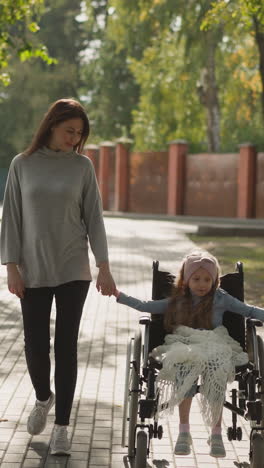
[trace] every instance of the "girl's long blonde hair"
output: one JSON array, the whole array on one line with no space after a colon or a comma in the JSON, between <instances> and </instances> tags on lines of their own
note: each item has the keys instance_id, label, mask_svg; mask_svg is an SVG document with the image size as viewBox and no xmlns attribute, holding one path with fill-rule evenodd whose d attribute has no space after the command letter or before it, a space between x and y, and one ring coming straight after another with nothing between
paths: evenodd
<instances>
[{"instance_id":1,"label":"girl's long blonde hair","mask_svg":"<svg viewBox=\"0 0 264 468\"><path fill-rule=\"evenodd\" d=\"M193 305L192 300L192 296L189 287L185 284L183 279L185 258L180 269L178 276L173 284L171 296L168 307L164 317L164 328L168 333L172 333L174 329L180 325L183 325L194 328L212 329L212 309L214 294L220 283L220 268L216 258L206 252L199 251L198 254L204 255L211 258L215 261L217 268L217 277L210 291L197 305ZM192 252L192 255L197 255L197 252Z\"/></svg>"}]
</instances>

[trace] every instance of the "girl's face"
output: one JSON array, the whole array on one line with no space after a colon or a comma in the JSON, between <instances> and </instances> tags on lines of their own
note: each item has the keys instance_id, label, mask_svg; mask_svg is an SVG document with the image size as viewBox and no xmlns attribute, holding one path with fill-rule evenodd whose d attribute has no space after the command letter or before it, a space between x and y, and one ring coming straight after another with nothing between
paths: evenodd
<instances>
[{"instance_id":1,"label":"girl's face","mask_svg":"<svg viewBox=\"0 0 264 468\"><path fill-rule=\"evenodd\" d=\"M188 285L192 293L200 297L202 297L209 293L213 285L213 280L210 274L204 268L200 268L194 272L190 278L189 281Z\"/></svg>"},{"instance_id":2,"label":"girl's face","mask_svg":"<svg viewBox=\"0 0 264 468\"><path fill-rule=\"evenodd\" d=\"M63 151L68 152L72 151L79 142L82 136L83 128L83 122L81 118L70 119L62 122L56 126L51 129L51 138L49 142L49 148L55 151Z\"/></svg>"}]
</instances>

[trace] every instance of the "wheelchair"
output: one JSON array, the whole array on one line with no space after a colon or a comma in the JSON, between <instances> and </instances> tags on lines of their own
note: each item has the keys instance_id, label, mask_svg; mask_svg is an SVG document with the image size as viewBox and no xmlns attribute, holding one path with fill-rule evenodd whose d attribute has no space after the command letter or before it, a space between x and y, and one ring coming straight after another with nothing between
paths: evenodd
<instances>
[{"instance_id":1,"label":"wheelchair","mask_svg":"<svg viewBox=\"0 0 264 468\"><path fill-rule=\"evenodd\" d=\"M139 328L134 337L128 339L127 350L125 382L122 433L122 446L128 448L128 457L134 459L134 468L146 468L147 460L150 449L150 442L153 437L161 440L163 433L163 427L159 423L157 416L158 394L155 383L161 364L149 356L152 349L162 344L166 333L163 327L163 316L149 315L138 320L144 327L144 335ZM255 319L248 319L227 310L224 314L223 325L227 328L229 333L249 355L249 360L247 364L237 367L235 377L236 387L230 390L230 401L225 400L224 407L232 412L232 426L228 427L227 436L229 441L242 439L242 428L238 426L237 416L243 417L250 422L249 459L249 467L254 468L264 468L264 344L262 338L257 332L257 328L262 326L262 322ZM175 276L168 272L159 270L159 262L154 260L153 265L152 292L152 299L157 300L170 296L170 292ZM220 286L230 294L242 301L244 300L244 281L243 266L242 262L237 262L235 271L221 277ZM197 394L200 389L197 385Z\"/></svg>"}]
</instances>

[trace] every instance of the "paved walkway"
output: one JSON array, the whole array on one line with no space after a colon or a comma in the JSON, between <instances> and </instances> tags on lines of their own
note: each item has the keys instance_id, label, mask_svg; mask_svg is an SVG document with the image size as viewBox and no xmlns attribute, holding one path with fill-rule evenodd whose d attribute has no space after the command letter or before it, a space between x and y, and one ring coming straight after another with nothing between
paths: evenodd
<instances>
[{"instance_id":1,"label":"paved walkway","mask_svg":"<svg viewBox=\"0 0 264 468\"><path fill-rule=\"evenodd\" d=\"M70 458L49 456L50 435L53 425L54 409L49 418L48 425L42 434L33 438L26 432L26 420L35 399L25 365L21 316L18 300L7 292L5 281L5 268L1 266L0 297L1 310L0 321L1 332L0 357L0 418L0 468L29 468L46 467L88 468L97 467L119 468L131 466L126 456L126 450L120 447L126 350L128 337L133 335L138 326L139 313L116 303L114 298L101 297L92 284L81 323L79 346L79 373L70 429L72 440L72 454ZM195 227L169 221L155 220L106 218L112 269L118 287L126 292L144 299L150 298L151 292L152 260L159 259L161 268L176 271L183 255L193 248L193 243L186 238L185 231L194 231ZM178 426L177 414L168 421L163 421L164 435L162 440L155 440L151 447L151 454L147 467L166 468L206 468L223 467L246 466L243 462L248 462L249 440L248 442L249 429L243 420L243 440L239 442L226 442L227 458L219 461L208 456L207 433L199 412L199 400L195 397L192 410L193 453L187 457L174 457L172 454ZM224 417L224 427L228 426L232 415L225 410ZM52 330L54 326L54 310L52 316Z\"/></svg>"}]
</instances>

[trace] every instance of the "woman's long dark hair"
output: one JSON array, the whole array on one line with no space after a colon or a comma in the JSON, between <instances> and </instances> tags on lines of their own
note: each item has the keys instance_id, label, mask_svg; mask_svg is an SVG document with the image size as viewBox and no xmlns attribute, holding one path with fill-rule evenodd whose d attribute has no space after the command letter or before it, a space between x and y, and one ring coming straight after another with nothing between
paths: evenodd
<instances>
[{"instance_id":1,"label":"woman's long dark hair","mask_svg":"<svg viewBox=\"0 0 264 468\"><path fill-rule=\"evenodd\" d=\"M214 294L219 285L220 268L218 271L217 277L210 291L197 305L193 305L191 293L189 287L185 284L183 279L184 269L184 261L183 263L177 279L172 288L172 292L167 311L165 312L164 321L164 327L167 332L171 333L180 325L184 325L193 328L212 329L212 310Z\"/></svg>"},{"instance_id":2,"label":"woman's long dark hair","mask_svg":"<svg viewBox=\"0 0 264 468\"><path fill-rule=\"evenodd\" d=\"M90 127L87 115L82 105L77 101L68 97L67 99L61 99L53 103L48 110L40 124L39 128L36 132L30 145L24 152L24 154L29 155L33 153L42 147L48 145L51 135L51 129L61 123L68 120L78 118L82 119L83 123L83 131L79 142L74 148L75 151L82 152L84 145L89 135Z\"/></svg>"}]
</instances>

